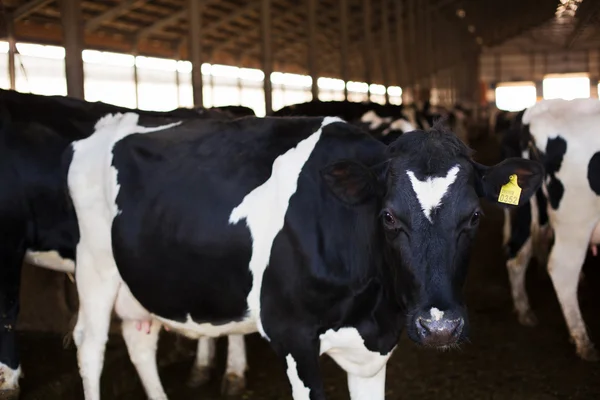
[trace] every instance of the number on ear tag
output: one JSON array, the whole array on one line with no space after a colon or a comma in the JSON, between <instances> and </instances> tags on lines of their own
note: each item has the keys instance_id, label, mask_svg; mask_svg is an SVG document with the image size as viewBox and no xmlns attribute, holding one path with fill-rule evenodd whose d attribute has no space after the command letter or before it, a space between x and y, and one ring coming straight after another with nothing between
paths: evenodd
<instances>
[{"instance_id":1,"label":"number on ear tag","mask_svg":"<svg viewBox=\"0 0 600 400\"><path fill-rule=\"evenodd\" d=\"M507 184L503 185L499 193L498 202L508 204L514 205L518 205L522 189L518 186L517 175L514 174L509 177L509 181Z\"/></svg>"}]
</instances>

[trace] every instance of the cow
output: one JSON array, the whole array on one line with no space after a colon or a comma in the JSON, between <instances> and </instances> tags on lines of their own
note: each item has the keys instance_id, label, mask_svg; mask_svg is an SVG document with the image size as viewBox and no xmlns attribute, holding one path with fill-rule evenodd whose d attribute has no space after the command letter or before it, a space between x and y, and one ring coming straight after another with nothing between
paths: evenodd
<instances>
[{"instance_id":1,"label":"cow","mask_svg":"<svg viewBox=\"0 0 600 400\"><path fill-rule=\"evenodd\" d=\"M595 99L580 99L570 100L555 99L540 101L523 112L520 135L527 148L523 156L544 163L546 175L542 189L548 215L549 227L553 239L548 258L547 268L560 304L570 335L576 347L576 354L584 360L597 361L598 356L582 318L577 297L577 290L583 264L589 246L595 256L597 245L600 241L600 188L599 182L600 160L600 141L597 128L600 123L600 103ZM523 282L527 263L523 260L513 265L511 274L520 275L520 286L517 295L521 294L520 315L533 315L528 304Z\"/></svg>"},{"instance_id":2,"label":"cow","mask_svg":"<svg viewBox=\"0 0 600 400\"><path fill-rule=\"evenodd\" d=\"M503 240L502 244L507 258L506 263L514 309L517 313L518 321L525 326L537 326L537 319L530 306L525 284L525 276L530 262L534 257L539 265L545 267L552 241L552 232L549 225L547 210L547 201L540 187L529 202L513 210L504 209ZM514 157L521 157L528 158L529 150L528 136L524 134L522 124L523 111L509 115L505 114L499 114L494 134L500 141L500 155L502 160Z\"/></svg>"},{"instance_id":3,"label":"cow","mask_svg":"<svg viewBox=\"0 0 600 400\"><path fill-rule=\"evenodd\" d=\"M31 264L72 274L75 269L75 247L79 236L75 213L69 208L60 168L61 156L71 141L89 136L97 120L108 113L128 112L132 110L99 102L94 103L63 96L43 96L4 90L0 90L0 170L3 188L0 199L0 398L18 397L21 369L15 331L19 310L19 295L21 268L24 260ZM226 392L239 392L244 383L243 371L247 367L243 338L231 336L229 340L228 366L224 387ZM197 384L205 381L212 362L212 338L202 338L199 342L196 362L190 379L190 383ZM135 111L142 115L163 118L167 116L185 119L232 119L229 115L217 110L195 109L179 109L169 112Z\"/></svg>"},{"instance_id":4,"label":"cow","mask_svg":"<svg viewBox=\"0 0 600 400\"><path fill-rule=\"evenodd\" d=\"M468 147L439 123L427 132L418 130L406 133L388 146L338 117L290 117L244 118L233 121L164 119L158 120L134 113L117 113L100 119L92 136L73 142L64 154L64 175L80 231L75 279L81 302L73 335L86 400L98 400L100 378L111 310L121 318L124 341L149 399L166 399L155 362L158 333L163 325L189 337L260 333L285 366L294 400L325 400L323 383L319 370L319 355L328 353L347 374L350 397L355 400L383 400L386 364L405 328L411 341L433 348L453 348L469 336L469 323L462 293L472 244L481 216L480 197L496 202L511 176L516 175L523 192L516 204L524 203L540 186L545 171L539 162L517 158L489 167L475 162ZM149 334L136 329L137 323L151 321Z\"/></svg>"},{"instance_id":5,"label":"cow","mask_svg":"<svg viewBox=\"0 0 600 400\"><path fill-rule=\"evenodd\" d=\"M391 105L382 105L378 103L372 102L330 101L313 100L308 102L290 105L282 108L274 112L272 116L284 117L291 116L306 116L310 117L325 116L333 116L341 118L348 122L361 127L388 145L401 134L416 129L417 125L416 113L411 110L407 113L413 118L405 116L405 110L403 106Z\"/></svg>"}]
</instances>

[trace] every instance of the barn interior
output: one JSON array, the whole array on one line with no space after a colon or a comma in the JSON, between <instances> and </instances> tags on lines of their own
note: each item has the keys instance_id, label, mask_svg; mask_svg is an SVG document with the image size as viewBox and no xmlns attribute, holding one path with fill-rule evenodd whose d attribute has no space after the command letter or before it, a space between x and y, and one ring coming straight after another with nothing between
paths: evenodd
<instances>
[{"instance_id":1,"label":"barn interior","mask_svg":"<svg viewBox=\"0 0 600 400\"><path fill-rule=\"evenodd\" d=\"M439 106L465 105L473 111L469 136L479 162L495 163L501 155L496 136L488 127L494 110L519 111L544 98L599 98L600 58L600 0L61 0L3 0L1 5L0 88L45 95L60 95L148 110L170 110L178 107L242 105L251 108L260 118L286 106L315 99L402 104L428 101ZM405 337L388 365L386 399L589 399L600 399L600 364L579 359L574 353L555 293L545 267L532 262L527 283L532 305L539 319L536 327L521 326L514 314L502 245L502 211L484 203L485 216L474 248L466 292L473 334L471 340L456 351L440 352L418 348ZM69 335L77 308L76 288L68 274L24 265L18 328L23 369L20 399L83 399L73 342L62 340ZM222 399L220 378L224 365L226 340L219 341L217 373L206 386L191 388L185 384L194 356L195 342L164 332L159 347L159 373L171 399L200 398L210 400ZM260 400L290 398L285 371L264 340L256 334L247 336L248 358L247 386L240 398ZM107 350L101 392L109 399L144 399L144 391L132 365L115 321ZM598 261L589 253L579 291L580 305L592 339L600 342L600 323L594 317L600 303ZM323 358L322 367L329 399L349 399L345 375L331 359Z\"/></svg>"}]
</instances>

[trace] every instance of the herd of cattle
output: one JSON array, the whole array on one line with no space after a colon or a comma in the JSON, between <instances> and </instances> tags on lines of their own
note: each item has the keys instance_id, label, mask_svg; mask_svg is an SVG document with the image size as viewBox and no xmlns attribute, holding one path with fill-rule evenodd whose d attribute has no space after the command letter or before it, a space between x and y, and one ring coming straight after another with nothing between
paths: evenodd
<instances>
[{"instance_id":1,"label":"herd of cattle","mask_svg":"<svg viewBox=\"0 0 600 400\"><path fill-rule=\"evenodd\" d=\"M100 379L112 313L117 314L128 351L149 399L166 399L155 362L158 337L162 328L199 340L190 383L201 384L209 378L217 336L229 336L227 367L223 382L224 393L238 393L244 388L246 365L244 335L258 331L284 363L294 400L325 399L318 356L328 353L347 374L351 399L384 399L386 364L403 330L417 344L448 349L469 338L469 322L462 294L470 253L481 215L481 197L505 209L504 243L514 304L521 324L535 324L524 285L526 267L534 254L546 263L579 357L595 361L597 357L578 308L577 283L589 247L594 255L600 238L600 138L593 129L600 125L600 103L596 100L544 100L516 115L498 114L496 126L505 157L498 165L486 166L474 161L468 143L469 111L461 107L406 106L316 101L285 107L267 118L258 118L246 107L179 109L168 112L149 112L55 96L42 96L0 90L1 170L4 188L0 195L0 319L0 389L6 395L17 392L21 370L14 328L17 322L22 261L74 274L80 303L73 335L86 400L100 400Z\"/></svg>"}]
</instances>

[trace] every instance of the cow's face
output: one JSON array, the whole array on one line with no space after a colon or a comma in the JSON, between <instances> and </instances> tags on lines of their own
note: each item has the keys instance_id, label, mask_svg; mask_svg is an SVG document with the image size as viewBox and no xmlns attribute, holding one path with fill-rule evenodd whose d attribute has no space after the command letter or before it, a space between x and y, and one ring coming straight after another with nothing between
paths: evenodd
<instances>
[{"instance_id":1,"label":"cow's face","mask_svg":"<svg viewBox=\"0 0 600 400\"><path fill-rule=\"evenodd\" d=\"M461 291L466 277L470 249L482 215L478 198L485 197L497 203L501 187L508 182L511 175L516 175L518 184L522 190L518 204L524 204L540 185L543 177L543 167L539 164L525 159L510 159L492 167L486 167L474 162L467 147L451 133L434 130L428 132L416 131L405 134L388 147L388 160L372 169L345 160L327 168L325 177L334 193L341 199L352 204L358 204L368 201L376 201L379 209L378 224L384 239L382 251L396 298L407 314L407 330L410 338L421 344L437 347L450 346L466 338L468 334L468 321Z\"/></svg>"}]
</instances>

